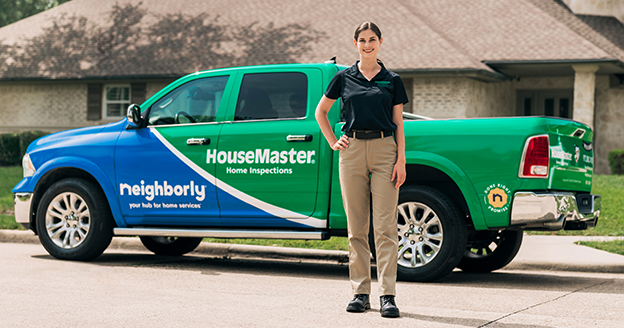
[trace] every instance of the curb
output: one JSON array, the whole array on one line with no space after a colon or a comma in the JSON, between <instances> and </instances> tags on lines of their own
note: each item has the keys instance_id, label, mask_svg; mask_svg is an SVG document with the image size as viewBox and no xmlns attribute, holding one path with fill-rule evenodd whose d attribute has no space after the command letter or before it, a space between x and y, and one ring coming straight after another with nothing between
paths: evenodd
<instances>
[{"instance_id":1,"label":"curb","mask_svg":"<svg viewBox=\"0 0 624 328\"><path fill-rule=\"evenodd\" d=\"M558 245L578 247L597 255L609 256L610 260L580 264L575 260L561 260L544 258L542 254L532 254L536 251L530 251L531 256L519 254L504 270L534 271L563 271L601 273L624 273L624 257L613 254L583 246L569 244L572 239L580 241L592 240L597 241L624 240L624 237L598 237L576 236L566 236L562 237L555 237ZM197 249L189 254L214 256L224 258L256 258L271 259L321 261L342 264L349 263L348 251L307 249L271 246L266 246L231 244L202 242ZM32 231L16 230L0 230L0 242L9 243L17 243L40 244L38 237ZM108 249L148 252L137 237L114 237Z\"/></svg>"},{"instance_id":2,"label":"curb","mask_svg":"<svg viewBox=\"0 0 624 328\"><path fill-rule=\"evenodd\" d=\"M323 261L336 262L340 264L348 263L348 251L307 249L270 246L246 245L234 244L214 243L202 242L197 249L188 254L198 254L215 256L225 258L256 258ZM16 230L0 230L0 242L9 243L17 243L40 244L38 237L32 231ZM114 237L108 249L143 251L147 251L138 238L132 237Z\"/></svg>"}]
</instances>

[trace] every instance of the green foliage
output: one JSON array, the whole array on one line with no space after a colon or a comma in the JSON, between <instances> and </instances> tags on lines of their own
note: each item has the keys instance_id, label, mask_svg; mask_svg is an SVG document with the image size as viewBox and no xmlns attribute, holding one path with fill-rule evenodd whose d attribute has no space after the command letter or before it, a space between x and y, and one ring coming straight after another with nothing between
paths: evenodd
<instances>
[{"instance_id":1,"label":"green foliage","mask_svg":"<svg viewBox=\"0 0 624 328\"><path fill-rule=\"evenodd\" d=\"M20 225L16 223L13 213L13 198L12 189L22 178L22 167L0 167L0 229L22 229Z\"/></svg>"},{"instance_id":2,"label":"green foliage","mask_svg":"<svg viewBox=\"0 0 624 328\"><path fill-rule=\"evenodd\" d=\"M0 39L0 68L3 78L39 78L43 75L65 77L127 75L126 67L137 64L144 68L157 67L171 67L172 63L177 63L170 69L180 73L212 68L255 64L292 63L299 61L301 56L312 50L312 44L324 36L325 32L314 30L309 25L293 24L277 27L271 23L263 24L254 21L243 27L219 22L219 17L204 13L193 15L174 13L163 15L152 15L142 3L117 3L110 1L111 9L106 23L91 20L84 16L74 15L60 15L54 18L42 28L39 34L15 43L4 44ZM224 51L224 48L238 50L234 52ZM187 54L201 54L201 56L191 56ZM257 40L262 40L260 47Z\"/></svg>"},{"instance_id":3,"label":"green foliage","mask_svg":"<svg viewBox=\"0 0 624 328\"><path fill-rule=\"evenodd\" d=\"M21 165L21 160L25 153L29 144L38 138L47 134L47 133L40 131L26 131L24 132L4 134L0 134L0 166L12 166Z\"/></svg>"},{"instance_id":4,"label":"green foliage","mask_svg":"<svg viewBox=\"0 0 624 328\"><path fill-rule=\"evenodd\" d=\"M0 134L0 166L10 166L19 165L21 157L20 154L20 139L18 133L13 133L9 134Z\"/></svg>"},{"instance_id":5,"label":"green foliage","mask_svg":"<svg viewBox=\"0 0 624 328\"><path fill-rule=\"evenodd\" d=\"M15 219L14 215L10 215L0 214L0 229L22 230L26 230L20 226L15 220Z\"/></svg>"},{"instance_id":6,"label":"green foliage","mask_svg":"<svg viewBox=\"0 0 624 328\"><path fill-rule=\"evenodd\" d=\"M0 0L0 27L7 25L22 19L52 8L70 0Z\"/></svg>"},{"instance_id":7,"label":"green foliage","mask_svg":"<svg viewBox=\"0 0 624 328\"><path fill-rule=\"evenodd\" d=\"M624 240L616 240L612 241L581 241L576 243L578 244L598 249L617 254L624 255Z\"/></svg>"},{"instance_id":8,"label":"green foliage","mask_svg":"<svg viewBox=\"0 0 624 328\"><path fill-rule=\"evenodd\" d=\"M13 211L13 198L12 189L22 178L22 167L0 167L0 214L5 214Z\"/></svg>"},{"instance_id":9,"label":"green foliage","mask_svg":"<svg viewBox=\"0 0 624 328\"><path fill-rule=\"evenodd\" d=\"M610 151L608 155L608 160L611 171L612 174L623 175L624 173L624 148L620 149L618 149Z\"/></svg>"}]
</instances>

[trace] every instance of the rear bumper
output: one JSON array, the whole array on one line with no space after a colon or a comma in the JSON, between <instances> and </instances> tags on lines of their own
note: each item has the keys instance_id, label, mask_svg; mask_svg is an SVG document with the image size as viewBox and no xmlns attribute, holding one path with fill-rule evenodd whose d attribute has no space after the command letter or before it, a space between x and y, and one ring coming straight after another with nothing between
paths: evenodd
<instances>
[{"instance_id":1,"label":"rear bumper","mask_svg":"<svg viewBox=\"0 0 624 328\"><path fill-rule=\"evenodd\" d=\"M30 217L31 205L33 193L14 193L14 206L15 216L16 222L26 229L30 229Z\"/></svg>"},{"instance_id":2,"label":"rear bumper","mask_svg":"<svg viewBox=\"0 0 624 328\"><path fill-rule=\"evenodd\" d=\"M576 194L569 192L552 192L548 193L526 192L516 192L512 205L510 227L518 228L528 230L559 230L563 229L572 230L580 230L595 226L600 213L601 205L601 199L599 195L585 194Z\"/></svg>"}]
</instances>

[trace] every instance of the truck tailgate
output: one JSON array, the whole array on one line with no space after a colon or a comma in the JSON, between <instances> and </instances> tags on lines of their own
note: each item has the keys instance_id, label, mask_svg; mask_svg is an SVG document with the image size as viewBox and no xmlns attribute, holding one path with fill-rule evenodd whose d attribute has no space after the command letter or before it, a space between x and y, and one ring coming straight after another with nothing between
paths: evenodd
<instances>
[{"instance_id":1,"label":"truck tailgate","mask_svg":"<svg viewBox=\"0 0 624 328\"><path fill-rule=\"evenodd\" d=\"M550 162L549 189L558 190L568 190L586 192L590 192L592 183L593 171L593 132L588 126L574 121L558 119L548 119L548 130L550 149Z\"/></svg>"}]
</instances>

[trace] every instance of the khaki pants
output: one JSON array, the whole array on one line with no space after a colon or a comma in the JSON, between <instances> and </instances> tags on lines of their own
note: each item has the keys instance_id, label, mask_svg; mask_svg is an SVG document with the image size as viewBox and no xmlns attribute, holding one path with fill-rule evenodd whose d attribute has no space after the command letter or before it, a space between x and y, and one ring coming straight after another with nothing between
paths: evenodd
<instances>
[{"instance_id":1,"label":"khaki pants","mask_svg":"<svg viewBox=\"0 0 624 328\"><path fill-rule=\"evenodd\" d=\"M354 294L370 294L371 275L370 270L370 250L368 242L370 211L370 200L372 194L373 225L375 238L378 282L380 295L397 295L395 290L398 249L397 224L397 207L399 191L391 180L392 173L397 157L397 148L394 138L392 136L378 139L361 139L349 138L349 148L340 151L339 165L340 181L343 200L348 223L349 253L349 269L350 279Z\"/></svg>"}]
</instances>

